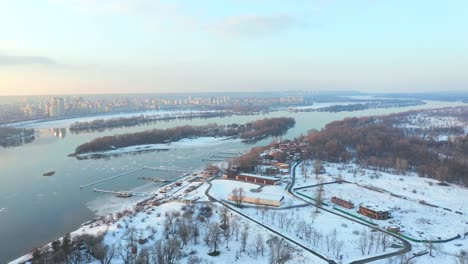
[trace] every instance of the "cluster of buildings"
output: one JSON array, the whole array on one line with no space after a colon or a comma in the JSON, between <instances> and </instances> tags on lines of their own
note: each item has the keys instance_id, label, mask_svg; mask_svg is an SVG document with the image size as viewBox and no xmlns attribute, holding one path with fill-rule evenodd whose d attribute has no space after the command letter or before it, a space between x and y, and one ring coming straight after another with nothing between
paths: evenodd
<instances>
[{"instance_id":1,"label":"cluster of buildings","mask_svg":"<svg viewBox=\"0 0 468 264\"><path fill-rule=\"evenodd\" d=\"M275 144L260 154L260 160L253 173L240 173L228 172L223 175L223 178L232 180L261 185L280 185L283 176L290 175L291 166L290 164L301 156L304 145L296 142L286 142L279 144ZM276 194L257 192L246 192L245 196L242 199L243 202L253 204L268 206L281 206L285 198L282 194ZM226 198L232 201L236 201L236 197L231 194Z\"/></svg>"},{"instance_id":2,"label":"cluster of buildings","mask_svg":"<svg viewBox=\"0 0 468 264\"><path fill-rule=\"evenodd\" d=\"M390 218L391 216L391 211L390 209L382 208L376 205L366 205L363 204L359 205L358 213L359 213L370 218L377 220L386 220ZM332 203L348 209L352 209L356 206L353 205L355 204L350 201L345 200L337 197L332 197L331 199Z\"/></svg>"},{"instance_id":3,"label":"cluster of buildings","mask_svg":"<svg viewBox=\"0 0 468 264\"><path fill-rule=\"evenodd\" d=\"M232 97L228 95L211 95L207 94L198 96L186 95L101 95L77 96L62 96L48 97L42 96L21 98L7 105L4 104L0 105L0 123L15 122L43 118L59 118L65 116L75 116L104 113L115 113L137 111L165 109L242 109L249 105L246 109L253 106L261 106L261 109L268 109L268 107L302 105L307 103L311 100L302 96L287 96L273 95L268 97L248 95L244 96L238 95Z\"/></svg>"}]
</instances>

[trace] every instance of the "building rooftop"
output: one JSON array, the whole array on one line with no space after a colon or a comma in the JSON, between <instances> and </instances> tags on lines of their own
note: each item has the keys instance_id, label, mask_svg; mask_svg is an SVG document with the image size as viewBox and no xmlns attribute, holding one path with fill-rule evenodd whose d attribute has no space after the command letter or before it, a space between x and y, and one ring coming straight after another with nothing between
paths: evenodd
<instances>
[{"instance_id":1,"label":"building rooftop","mask_svg":"<svg viewBox=\"0 0 468 264\"><path fill-rule=\"evenodd\" d=\"M254 177L256 178L270 180L275 181L279 181L280 179L275 177L259 175L255 174L246 173L243 173L239 174L239 176L243 176Z\"/></svg>"},{"instance_id":2,"label":"building rooftop","mask_svg":"<svg viewBox=\"0 0 468 264\"><path fill-rule=\"evenodd\" d=\"M362 207L372 210L376 212L382 213L386 212L390 212L391 210L390 208L384 207L380 207L377 205L370 205L366 204L362 204L358 206Z\"/></svg>"}]
</instances>

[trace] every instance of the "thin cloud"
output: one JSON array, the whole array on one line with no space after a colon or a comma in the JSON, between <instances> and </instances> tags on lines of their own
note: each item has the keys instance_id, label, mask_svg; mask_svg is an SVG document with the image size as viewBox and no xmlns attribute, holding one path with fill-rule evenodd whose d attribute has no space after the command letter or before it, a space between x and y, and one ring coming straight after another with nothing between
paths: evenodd
<instances>
[{"instance_id":1,"label":"thin cloud","mask_svg":"<svg viewBox=\"0 0 468 264\"><path fill-rule=\"evenodd\" d=\"M6 66L11 65L35 65L54 66L58 64L52 59L46 57L40 56L20 56L4 55L0 55L0 65Z\"/></svg>"},{"instance_id":2,"label":"thin cloud","mask_svg":"<svg viewBox=\"0 0 468 264\"><path fill-rule=\"evenodd\" d=\"M253 36L257 36L275 34L279 33L284 32L301 24L294 18L290 16L284 15L273 15L271 16L242 16L230 17L224 20L217 26L217 30L224 35L230 35Z\"/></svg>"}]
</instances>

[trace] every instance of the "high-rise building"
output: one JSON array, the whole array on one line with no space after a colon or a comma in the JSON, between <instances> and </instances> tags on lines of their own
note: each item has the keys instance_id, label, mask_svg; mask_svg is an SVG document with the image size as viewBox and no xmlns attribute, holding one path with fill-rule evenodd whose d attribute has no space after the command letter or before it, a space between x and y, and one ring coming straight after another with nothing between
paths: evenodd
<instances>
[{"instance_id":1,"label":"high-rise building","mask_svg":"<svg viewBox=\"0 0 468 264\"><path fill-rule=\"evenodd\" d=\"M65 112L65 103L63 98L53 98L50 101L49 117L55 117L64 116Z\"/></svg>"}]
</instances>

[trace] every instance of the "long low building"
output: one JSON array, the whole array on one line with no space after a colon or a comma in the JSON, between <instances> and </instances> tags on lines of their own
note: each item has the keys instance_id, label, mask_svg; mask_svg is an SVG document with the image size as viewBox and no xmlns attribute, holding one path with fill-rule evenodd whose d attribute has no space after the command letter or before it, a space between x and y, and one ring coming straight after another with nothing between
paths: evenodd
<instances>
[{"instance_id":1,"label":"long low building","mask_svg":"<svg viewBox=\"0 0 468 264\"><path fill-rule=\"evenodd\" d=\"M242 173L243 174L236 175L235 179L238 180L248 182L261 184L268 185L276 185L279 183L280 179L273 177L258 175L254 174Z\"/></svg>"},{"instance_id":2,"label":"long low building","mask_svg":"<svg viewBox=\"0 0 468 264\"><path fill-rule=\"evenodd\" d=\"M282 204L284 200L284 196L280 195L264 194L260 193L256 194L252 194L250 193L243 197L242 201L246 203L261 205L272 206L280 207ZM236 201L232 195L228 195L228 200L232 201Z\"/></svg>"}]
</instances>

